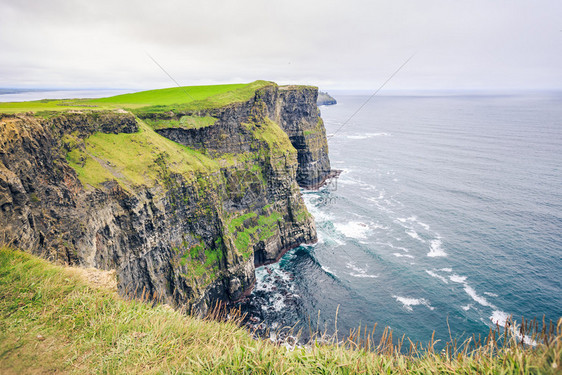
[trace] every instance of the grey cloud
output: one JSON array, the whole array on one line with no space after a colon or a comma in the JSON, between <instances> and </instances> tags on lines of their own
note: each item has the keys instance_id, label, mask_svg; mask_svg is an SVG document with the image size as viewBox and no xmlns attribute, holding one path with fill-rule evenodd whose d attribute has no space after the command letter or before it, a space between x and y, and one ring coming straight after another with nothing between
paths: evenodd
<instances>
[{"instance_id":1,"label":"grey cloud","mask_svg":"<svg viewBox=\"0 0 562 375\"><path fill-rule=\"evenodd\" d=\"M147 50L179 81L185 84L243 81L266 79L282 82L306 83L335 88L375 88L411 54L417 52L416 56L392 83L389 88L562 88L562 40L562 4L556 0L541 0L534 2L511 0L483 1L407 0L385 1L266 1L250 0L228 1L215 0L205 1L48 1L21 0L2 2L0 8L0 86L134 87L144 88L169 86L173 84L144 54Z\"/></svg>"}]
</instances>

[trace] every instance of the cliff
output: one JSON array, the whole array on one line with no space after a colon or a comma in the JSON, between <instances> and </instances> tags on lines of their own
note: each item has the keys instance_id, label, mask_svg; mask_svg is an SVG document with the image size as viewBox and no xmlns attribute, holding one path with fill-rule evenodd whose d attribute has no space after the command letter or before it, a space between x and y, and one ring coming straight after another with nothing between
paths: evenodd
<instances>
[{"instance_id":1,"label":"cliff","mask_svg":"<svg viewBox=\"0 0 562 375\"><path fill-rule=\"evenodd\" d=\"M318 95L317 104L318 106L327 105L333 105L337 104L337 102L335 98L334 98L326 92L319 92Z\"/></svg>"},{"instance_id":2,"label":"cliff","mask_svg":"<svg viewBox=\"0 0 562 375\"><path fill-rule=\"evenodd\" d=\"M90 110L4 115L0 118L0 234L3 240L51 260L116 271L120 294L154 298L176 305L187 306L204 315L213 300L236 301L253 286L255 266L276 261L287 250L298 245L317 241L314 223L305 206L298 186L317 186L330 172L325 132L316 104L317 88L296 86L279 87L270 82L258 82L239 90L189 103L113 110Z\"/></svg>"}]
</instances>

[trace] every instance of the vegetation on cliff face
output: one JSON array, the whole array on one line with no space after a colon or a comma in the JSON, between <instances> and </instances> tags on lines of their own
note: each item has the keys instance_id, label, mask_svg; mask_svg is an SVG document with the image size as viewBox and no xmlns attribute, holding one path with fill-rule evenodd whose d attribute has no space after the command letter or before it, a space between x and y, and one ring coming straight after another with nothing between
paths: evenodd
<instances>
[{"instance_id":1,"label":"vegetation on cliff face","mask_svg":"<svg viewBox=\"0 0 562 375\"><path fill-rule=\"evenodd\" d=\"M80 275L67 268L56 266L25 253L2 247L0 253L0 372L6 374L39 373L103 373L130 374L134 373L245 374L382 374L558 374L562 361L562 320L554 333L541 336L545 339L534 348L521 345L509 331L506 345L499 345L498 337L457 353L432 351L431 343L409 355L401 354L397 347L388 341L368 350L355 344L353 339L339 343L328 343L318 340L307 346L277 345L265 340L256 340L233 319L221 322L198 319L149 300L124 300L108 287L95 287Z\"/></svg>"},{"instance_id":2,"label":"vegetation on cliff face","mask_svg":"<svg viewBox=\"0 0 562 375\"><path fill-rule=\"evenodd\" d=\"M162 161L170 173L178 173L193 180L194 172L202 172L211 173L217 171L219 167L217 163L208 157L185 146L178 144L159 135L142 121L139 120L139 131L131 134L121 133L117 134L95 133L82 141L73 139L72 135L66 135L64 141L72 143L71 150L67 155L70 165L77 170L78 176L84 185L99 188L101 183L111 180L116 180L124 187L135 185L142 185L153 186L162 180ZM160 165L156 162L160 156Z\"/></svg>"},{"instance_id":3,"label":"vegetation on cliff face","mask_svg":"<svg viewBox=\"0 0 562 375\"><path fill-rule=\"evenodd\" d=\"M301 86L280 87L271 82L258 81L248 84L164 89L80 102L82 110L41 112L0 116L0 145L3 152L0 156L0 235L17 245L54 260L117 271L119 292L129 295L149 294L176 306L186 306L204 314L215 300L236 301L253 285L255 265L274 261L289 248L316 240L314 221L306 210L297 182L298 171L315 165L326 166L327 150L322 148L323 133L315 102L317 88ZM314 128L315 142L296 144L288 134L288 126L295 135ZM0 112L23 108L29 111L46 109L31 102L0 106ZM240 225L231 226L240 217L248 218Z\"/></svg>"}]
</instances>

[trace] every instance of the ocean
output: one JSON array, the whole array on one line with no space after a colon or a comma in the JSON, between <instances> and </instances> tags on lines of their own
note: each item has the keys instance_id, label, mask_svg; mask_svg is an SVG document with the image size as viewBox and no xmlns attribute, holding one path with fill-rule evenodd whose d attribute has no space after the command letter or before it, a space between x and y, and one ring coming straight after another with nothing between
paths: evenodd
<instances>
[{"instance_id":1,"label":"ocean","mask_svg":"<svg viewBox=\"0 0 562 375\"><path fill-rule=\"evenodd\" d=\"M352 329L377 326L376 338L385 326L392 328L395 338L404 335L414 341L427 343L435 331L435 340L449 341L450 337L462 340L474 334L486 336L492 327L505 325L506 318L558 320L562 315L562 94L549 93L526 95L456 95L376 96L338 132L333 134L366 100L368 96L338 95L338 105L320 107L328 135L332 167L343 170L340 176L318 191L302 191L308 208L315 217L319 239L316 245L299 247L287 253L278 264L258 268L256 288L241 308L248 314L249 325L275 340L292 326L306 340L311 332L319 331L342 337Z\"/></svg>"},{"instance_id":2,"label":"ocean","mask_svg":"<svg viewBox=\"0 0 562 375\"><path fill-rule=\"evenodd\" d=\"M371 329L377 323L376 338L385 326L392 329L395 337L407 336L413 341L428 342L433 332L440 342L481 334L486 335L496 324L503 325L509 316L518 321L523 317L556 320L562 316L562 107L562 94L466 95L448 93L444 95L376 96L339 131L334 134L369 97L358 95L335 95L338 105L320 107L328 135L332 167L344 171L320 191L302 191L308 208L315 217L319 239L316 245L299 247L289 252L276 264L258 268L256 288L241 307L248 315L248 324L262 334L277 340L280 335L300 330L303 341L316 331L342 336L359 326ZM98 97L122 93L101 91L9 92L1 92L0 101L71 97Z\"/></svg>"}]
</instances>

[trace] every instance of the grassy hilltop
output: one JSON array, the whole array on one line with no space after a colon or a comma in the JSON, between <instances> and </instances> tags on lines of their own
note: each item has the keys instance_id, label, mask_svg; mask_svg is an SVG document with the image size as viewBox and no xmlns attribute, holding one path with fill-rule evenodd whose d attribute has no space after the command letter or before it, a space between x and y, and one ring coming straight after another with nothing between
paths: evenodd
<instances>
[{"instance_id":1,"label":"grassy hilltop","mask_svg":"<svg viewBox=\"0 0 562 375\"><path fill-rule=\"evenodd\" d=\"M504 347L497 347L494 340L473 350L454 355L433 352L430 347L419 350L417 355L400 355L394 346L386 344L369 351L357 348L350 342L346 344L314 344L301 348L288 348L263 340L257 340L235 323L196 319L162 305L151 306L148 302L124 300L113 291L110 282L93 284L102 278L95 273L88 278L74 269L56 266L23 252L4 247L0 251L0 374L35 373L185 373L189 374L244 373L291 374L295 373L340 374L360 373L475 374L538 374L559 373L562 359L561 323L546 345L542 344L533 349L518 345L512 340Z\"/></svg>"},{"instance_id":2,"label":"grassy hilltop","mask_svg":"<svg viewBox=\"0 0 562 375\"><path fill-rule=\"evenodd\" d=\"M234 102L241 102L249 99L254 95L255 90L271 83L266 81L257 81L247 84L233 84L198 86L178 87L152 90L97 99L46 99L33 101L0 103L0 113L10 113L77 110L112 110L121 108L126 109L135 109L143 107L151 107L171 109L189 103L196 107L203 108L217 107Z\"/></svg>"}]
</instances>

